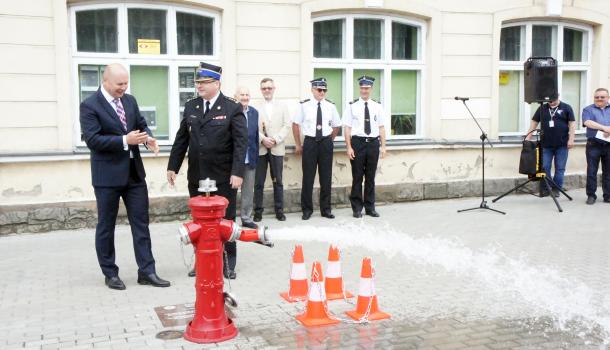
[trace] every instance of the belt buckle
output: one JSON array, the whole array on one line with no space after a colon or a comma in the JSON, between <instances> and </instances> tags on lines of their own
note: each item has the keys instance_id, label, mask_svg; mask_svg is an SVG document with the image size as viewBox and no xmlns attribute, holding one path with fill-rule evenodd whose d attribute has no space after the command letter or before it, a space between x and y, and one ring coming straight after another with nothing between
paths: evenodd
<instances>
[{"instance_id":1,"label":"belt buckle","mask_svg":"<svg viewBox=\"0 0 610 350\"><path fill-rule=\"evenodd\" d=\"M365 137L365 141L366 143L370 142L370 139L367 137Z\"/></svg>"}]
</instances>

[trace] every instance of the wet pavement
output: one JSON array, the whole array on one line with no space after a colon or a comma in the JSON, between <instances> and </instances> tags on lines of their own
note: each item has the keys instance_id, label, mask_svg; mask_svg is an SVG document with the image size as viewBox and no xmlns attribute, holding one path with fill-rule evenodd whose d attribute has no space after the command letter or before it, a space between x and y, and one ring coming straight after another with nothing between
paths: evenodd
<instances>
[{"instance_id":1,"label":"wet pavement","mask_svg":"<svg viewBox=\"0 0 610 350\"><path fill-rule=\"evenodd\" d=\"M569 192L575 200L559 199L565 211L559 214L550 198L538 198L527 195L511 195L489 206L507 212L507 216L483 210L460 213L456 210L480 205L480 199L474 198L379 205L380 218L353 219L349 209L335 209L336 220L328 220L316 214L307 222L302 221L299 214L289 214L287 222L278 222L271 216L263 217L276 244L273 249L249 243L238 243L237 279L225 286L238 296L239 307L230 311L240 334L234 339L216 344L199 345L171 337L180 333L160 333L164 331L182 331L188 319L188 307L194 300L194 279L185 276L192 253L191 247L181 247L177 238L177 222L150 225L158 274L172 282L171 288L155 288L136 284L137 273L128 226L118 226L116 235L117 263L128 290L118 291L106 289L95 255L93 229L0 237L0 349L95 349L99 348L134 349L339 349L608 349L605 343L610 340L610 273L610 232L606 225L610 204L599 201L593 206L585 205L584 189ZM294 317L304 310L304 303L286 303L278 294L288 288L291 252L295 242L303 245L308 274L315 259L325 266L330 241L342 248L342 265L346 289L357 295L362 257L372 256L375 266L375 285L381 310L392 315L392 319L359 324L347 320L344 312L355 308L354 301L339 300L328 303L331 313L343 321L339 325L306 329ZM173 314L174 325L165 326L157 314L160 309Z\"/></svg>"}]
</instances>

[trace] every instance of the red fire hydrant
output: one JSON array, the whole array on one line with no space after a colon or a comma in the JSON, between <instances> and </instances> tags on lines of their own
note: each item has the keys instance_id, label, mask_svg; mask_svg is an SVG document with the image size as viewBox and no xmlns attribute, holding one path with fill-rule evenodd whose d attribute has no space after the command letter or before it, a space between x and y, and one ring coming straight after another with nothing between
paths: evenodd
<instances>
[{"instance_id":1,"label":"red fire hydrant","mask_svg":"<svg viewBox=\"0 0 610 350\"><path fill-rule=\"evenodd\" d=\"M219 196L210 196L210 192L216 191L215 180L206 179L200 181L199 192L205 192L205 195L191 198L188 203L194 221L179 226L180 240L185 244L191 243L195 246L196 296L194 319L187 325L184 335L184 339L197 343L208 343L225 341L236 336L238 332L232 320L227 317L225 310L225 299L223 275L223 243L237 240L255 242L271 247L274 245L268 241L265 229L243 229L237 224L230 220L223 219L228 203L226 198Z\"/></svg>"}]
</instances>

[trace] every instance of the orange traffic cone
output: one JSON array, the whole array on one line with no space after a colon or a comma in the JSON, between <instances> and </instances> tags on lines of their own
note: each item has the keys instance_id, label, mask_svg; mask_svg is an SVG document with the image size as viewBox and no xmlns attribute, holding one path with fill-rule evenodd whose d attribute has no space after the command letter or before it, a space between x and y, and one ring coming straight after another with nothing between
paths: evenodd
<instances>
[{"instance_id":1,"label":"orange traffic cone","mask_svg":"<svg viewBox=\"0 0 610 350\"><path fill-rule=\"evenodd\" d=\"M307 300L308 288L305 263L304 262L304 257L302 247L301 245L296 245L293 252L289 291L281 293L280 294L284 299L290 302L302 301Z\"/></svg>"},{"instance_id":2,"label":"orange traffic cone","mask_svg":"<svg viewBox=\"0 0 610 350\"><path fill-rule=\"evenodd\" d=\"M344 292L340 257L340 253L338 247L331 245L329 248L328 263L326 271L325 288L326 296L328 300L333 300L347 298L352 298L354 295L347 291Z\"/></svg>"},{"instance_id":3,"label":"orange traffic cone","mask_svg":"<svg viewBox=\"0 0 610 350\"><path fill-rule=\"evenodd\" d=\"M363 259L359 289L359 293L357 303L356 310L345 312L348 316L356 320L379 320L392 317L389 314L379 311L374 284L372 263L370 256Z\"/></svg>"},{"instance_id":4,"label":"orange traffic cone","mask_svg":"<svg viewBox=\"0 0 610 350\"><path fill-rule=\"evenodd\" d=\"M312 270L311 285L308 300L306 306L306 311L302 314L296 316L297 320L301 322L304 326L308 327L328 325L339 323L341 321L329 317L327 310L327 304L324 287L324 279L320 262L313 262Z\"/></svg>"}]
</instances>

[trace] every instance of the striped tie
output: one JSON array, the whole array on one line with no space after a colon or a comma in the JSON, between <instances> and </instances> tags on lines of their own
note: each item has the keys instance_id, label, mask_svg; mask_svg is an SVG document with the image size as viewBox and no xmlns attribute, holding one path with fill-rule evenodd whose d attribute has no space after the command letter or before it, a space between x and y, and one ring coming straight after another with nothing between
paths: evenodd
<instances>
[{"instance_id":1,"label":"striped tie","mask_svg":"<svg viewBox=\"0 0 610 350\"><path fill-rule=\"evenodd\" d=\"M124 109L122 104L119 98L117 98L113 100L113 102L116 106L116 111L118 115L122 125L125 130L127 130L126 118Z\"/></svg>"}]
</instances>

